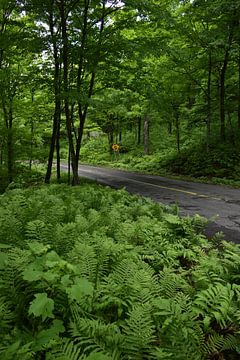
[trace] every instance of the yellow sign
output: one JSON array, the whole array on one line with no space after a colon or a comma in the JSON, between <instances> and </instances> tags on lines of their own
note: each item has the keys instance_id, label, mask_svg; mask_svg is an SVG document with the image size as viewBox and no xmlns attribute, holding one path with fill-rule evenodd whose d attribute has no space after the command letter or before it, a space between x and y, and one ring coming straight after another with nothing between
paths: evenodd
<instances>
[{"instance_id":1,"label":"yellow sign","mask_svg":"<svg viewBox=\"0 0 240 360\"><path fill-rule=\"evenodd\" d=\"M119 148L121 147L117 144L113 144L112 146L112 150L115 152L119 152Z\"/></svg>"}]
</instances>

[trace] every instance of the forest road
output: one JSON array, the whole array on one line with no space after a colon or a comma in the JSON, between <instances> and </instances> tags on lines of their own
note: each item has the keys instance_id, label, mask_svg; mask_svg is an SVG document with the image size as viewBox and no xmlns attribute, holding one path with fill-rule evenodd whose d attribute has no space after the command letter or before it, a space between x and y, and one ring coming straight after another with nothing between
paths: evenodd
<instances>
[{"instance_id":1,"label":"forest road","mask_svg":"<svg viewBox=\"0 0 240 360\"><path fill-rule=\"evenodd\" d=\"M225 239L236 243L240 243L240 189L235 189L220 185L207 184L171 179L159 176L151 175L146 175L113 169L84 165L79 166L79 174L81 177L97 181L97 182L117 189L124 188L129 192L133 194L138 194L147 197L164 204L177 204L180 210L180 215L184 216L198 214L203 216L211 220L205 230L206 237L211 237L217 232L223 232ZM62 170L67 171L67 166L62 164Z\"/></svg>"}]
</instances>

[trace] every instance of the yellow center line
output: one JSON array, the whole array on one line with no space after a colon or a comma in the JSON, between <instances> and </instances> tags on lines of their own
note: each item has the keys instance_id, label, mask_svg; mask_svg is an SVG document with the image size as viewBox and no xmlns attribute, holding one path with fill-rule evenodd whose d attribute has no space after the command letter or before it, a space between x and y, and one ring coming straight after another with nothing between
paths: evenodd
<instances>
[{"instance_id":1,"label":"yellow center line","mask_svg":"<svg viewBox=\"0 0 240 360\"><path fill-rule=\"evenodd\" d=\"M163 186L163 185L152 184L152 183L140 181L128 178L127 178L128 180L136 182L142 184L144 184L159 188L170 190L187 194L192 196L196 196L204 198L208 198L216 200L223 200L220 198L214 197L208 196L210 195L201 194L194 192L189 191L180 189L179 188Z\"/></svg>"}]
</instances>

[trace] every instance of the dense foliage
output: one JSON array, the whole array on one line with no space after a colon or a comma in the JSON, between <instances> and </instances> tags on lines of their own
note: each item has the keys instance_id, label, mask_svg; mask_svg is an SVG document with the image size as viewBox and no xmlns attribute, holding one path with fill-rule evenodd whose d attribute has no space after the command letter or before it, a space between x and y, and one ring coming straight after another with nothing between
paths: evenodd
<instances>
[{"instance_id":1,"label":"dense foliage","mask_svg":"<svg viewBox=\"0 0 240 360\"><path fill-rule=\"evenodd\" d=\"M200 233L205 221L197 216L193 218L178 218L177 208L163 207L147 199L129 195L123 190L115 191L97 186L84 185L71 188L64 185L52 185L28 190L14 189L0 196L0 358L5 360L44 359L74 360L81 359L96 360L119 359L160 359L185 360L216 359L237 360L240 355L240 288L239 279L240 261L239 246L224 242L218 236L209 241Z\"/></svg>"},{"instance_id":2,"label":"dense foliage","mask_svg":"<svg viewBox=\"0 0 240 360\"><path fill-rule=\"evenodd\" d=\"M131 135L131 147L147 156L152 153L157 157L150 164L159 163L151 170L176 172L197 176L235 178L239 177L239 169L236 160L239 156L240 110L240 38L239 34L240 2L235 0L151 0L145 1L133 0L0 0L0 167L0 174L10 184L17 175L19 162L28 160L30 169L34 160L39 160L48 164L45 179L46 184L51 180L53 159L57 164L57 179L61 177L60 161L64 158L71 162L72 182L78 184L78 166L84 138L95 136L97 131L106 134L109 150L116 141L125 148ZM171 155L162 159L161 149ZM128 162L130 166L139 161L135 158ZM207 153L206 159L202 162L201 153ZM151 167L140 161L139 167Z\"/></svg>"},{"instance_id":3,"label":"dense foliage","mask_svg":"<svg viewBox=\"0 0 240 360\"><path fill-rule=\"evenodd\" d=\"M195 138L190 140L186 138L180 154L173 148L174 136L163 139L159 147L156 137L155 129L152 130L151 152L148 155L144 154L143 147L134 143L131 133L127 133L118 153L110 153L107 139L104 135L83 142L81 162L103 166L108 166L127 170L158 174L169 176L184 177L194 180L222 184L231 185L236 187L240 187L240 168L239 163L240 143L236 143L234 149L231 143L220 143L216 138L210 152L206 153L204 145Z\"/></svg>"}]
</instances>

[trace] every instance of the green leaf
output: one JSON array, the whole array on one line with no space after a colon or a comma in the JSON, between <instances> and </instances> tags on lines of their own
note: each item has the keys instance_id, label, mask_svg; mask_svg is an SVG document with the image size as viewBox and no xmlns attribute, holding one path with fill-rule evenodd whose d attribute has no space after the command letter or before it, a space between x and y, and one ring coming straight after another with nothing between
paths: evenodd
<instances>
[{"instance_id":1,"label":"green leaf","mask_svg":"<svg viewBox=\"0 0 240 360\"><path fill-rule=\"evenodd\" d=\"M48 251L50 247L49 245L45 245L41 243L35 241L35 242L28 243L28 245L30 249L34 255L40 255L44 254Z\"/></svg>"},{"instance_id":2,"label":"green leaf","mask_svg":"<svg viewBox=\"0 0 240 360\"><path fill-rule=\"evenodd\" d=\"M29 310L29 314L32 314L37 317L39 316L43 316L42 317L43 322L46 318L54 318L53 312L54 306L54 302L52 299L48 298L46 293L40 293L34 295L36 299L32 301Z\"/></svg>"},{"instance_id":3,"label":"green leaf","mask_svg":"<svg viewBox=\"0 0 240 360\"><path fill-rule=\"evenodd\" d=\"M23 272L23 279L27 281L36 281L41 279L44 274L42 264L36 261L35 262L26 267L26 268Z\"/></svg>"},{"instance_id":4,"label":"green leaf","mask_svg":"<svg viewBox=\"0 0 240 360\"><path fill-rule=\"evenodd\" d=\"M77 302L81 302L83 296L92 296L93 294L93 286L87 279L81 278L79 278L74 281L78 283L71 286L71 287L66 290L71 300L76 300Z\"/></svg>"},{"instance_id":5,"label":"green leaf","mask_svg":"<svg viewBox=\"0 0 240 360\"><path fill-rule=\"evenodd\" d=\"M57 320L53 320L53 322L52 326L48 329L40 331L37 335L35 344L33 349L34 351L38 351L42 349L44 347L45 349L50 342L50 341L54 340L58 338L60 333L63 333L65 330L65 328L62 321L55 319Z\"/></svg>"},{"instance_id":6,"label":"green leaf","mask_svg":"<svg viewBox=\"0 0 240 360\"><path fill-rule=\"evenodd\" d=\"M8 259L8 255L4 253L0 253L0 269L4 269L6 267L6 263Z\"/></svg>"},{"instance_id":7,"label":"green leaf","mask_svg":"<svg viewBox=\"0 0 240 360\"><path fill-rule=\"evenodd\" d=\"M27 269L23 272L23 279L27 281L36 281L42 278L42 277L44 273L42 271L34 270L30 270L29 268Z\"/></svg>"},{"instance_id":8,"label":"green leaf","mask_svg":"<svg viewBox=\"0 0 240 360\"><path fill-rule=\"evenodd\" d=\"M48 282L53 283L57 281L55 280L57 280L59 276L58 274L51 271L48 271L44 273L43 274L42 278L46 280Z\"/></svg>"},{"instance_id":9,"label":"green leaf","mask_svg":"<svg viewBox=\"0 0 240 360\"><path fill-rule=\"evenodd\" d=\"M54 267L60 263L61 259L58 254L54 251L52 251L47 254L46 255L46 266L50 267L50 268Z\"/></svg>"},{"instance_id":10,"label":"green leaf","mask_svg":"<svg viewBox=\"0 0 240 360\"><path fill-rule=\"evenodd\" d=\"M12 247L12 245L9 245L0 243L0 249L8 249Z\"/></svg>"},{"instance_id":11,"label":"green leaf","mask_svg":"<svg viewBox=\"0 0 240 360\"><path fill-rule=\"evenodd\" d=\"M181 221L178 216L171 214L166 214L165 216L165 220L170 224L177 225L181 224Z\"/></svg>"},{"instance_id":12,"label":"green leaf","mask_svg":"<svg viewBox=\"0 0 240 360\"><path fill-rule=\"evenodd\" d=\"M70 280L70 276L68 275L64 275L64 277L63 275L61 279L61 283L65 288L68 287L70 284L71 286L72 281Z\"/></svg>"}]
</instances>

